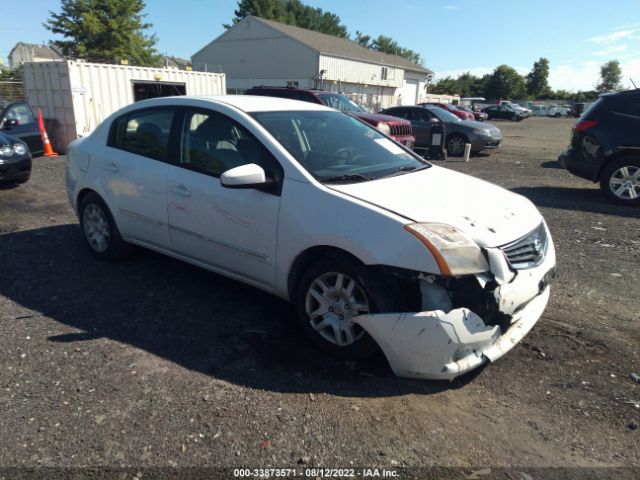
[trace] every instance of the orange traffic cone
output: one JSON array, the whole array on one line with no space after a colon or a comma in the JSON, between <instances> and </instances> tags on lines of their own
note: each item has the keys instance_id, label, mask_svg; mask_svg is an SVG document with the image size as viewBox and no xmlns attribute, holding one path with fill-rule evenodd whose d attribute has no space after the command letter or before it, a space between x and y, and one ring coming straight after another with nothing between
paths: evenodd
<instances>
[{"instance_id":1,"label":"orange traffic cone","mask_svg":"<svg viewBox=\"0 0 640 480\"><path fill-rule=\"evenodd\" d=\"M58 153L55 153L53 150L46 131L44 124L42 113L39 108L37 114L38 120L38 124L43 144L44 148L44 157L58 156Z\"/></svg>"}]
</instances>

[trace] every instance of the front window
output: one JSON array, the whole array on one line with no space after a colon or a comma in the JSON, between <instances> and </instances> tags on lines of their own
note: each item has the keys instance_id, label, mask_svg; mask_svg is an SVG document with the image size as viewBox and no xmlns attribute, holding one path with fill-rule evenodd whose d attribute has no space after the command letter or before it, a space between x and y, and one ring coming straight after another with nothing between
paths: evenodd
<instances>
[{"instance_id":1,"label":"front window","mask_svg":"<svg viewBox=\"0 0 640 480\"><path fill-rule=\"evenodd\" d=\"M319 97L323 104L331 108L345 112L364 112L365 110L347 97L343 95L332 93L327 93L325 94L320 94Z\"/></svg>"},{"instance_id":2,"label":"front window","mask_svg":"<svg viewBox=\"0 0 640 480\"><path fill-rule=\"evenodd\" d=\"M336 112L318 111L293 111L291 112L261 112L252 114L288 151L297 161L319 181L365 181L425 168L431 166L416 155L400 146L370 126L353 117Z\"/></svg>"}]
</instances>

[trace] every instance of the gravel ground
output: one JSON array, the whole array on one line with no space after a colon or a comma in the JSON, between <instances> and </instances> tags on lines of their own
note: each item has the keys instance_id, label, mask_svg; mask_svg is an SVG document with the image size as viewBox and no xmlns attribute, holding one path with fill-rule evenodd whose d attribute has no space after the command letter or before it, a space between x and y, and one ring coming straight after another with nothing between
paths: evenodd
<instances>
[{"instance_id":1,"label":"gravel ground","mask_svg":"<svg viewBox=\"0 0 640 480\"><path fill-rule=\"evenodd\" d=\"M0 190L0 467L137 467L298 467L302 466L459 467L471 473L473 467L640 467L640 385L629 379L632 372L640 373L640 210L611 205L602 198L597 187L560 169L555 159L568 142L572 119L532 118L519 123L495 122L504 133L504 148L465 163L439 162L443 165L496 183L531 198L541 209L553 233L558 255L558 274L546 312L531 334L505 357L478 373L451 383L395 379L382 355L356 363L327 358L304 339L295 324L293 307L262 292L152 252L140 251L127 262L105 265L93 260L83 249L76 219L67 203L64 182L64 157L35 159L31 182L17 188Z\"/></svg>"}]
</instances>

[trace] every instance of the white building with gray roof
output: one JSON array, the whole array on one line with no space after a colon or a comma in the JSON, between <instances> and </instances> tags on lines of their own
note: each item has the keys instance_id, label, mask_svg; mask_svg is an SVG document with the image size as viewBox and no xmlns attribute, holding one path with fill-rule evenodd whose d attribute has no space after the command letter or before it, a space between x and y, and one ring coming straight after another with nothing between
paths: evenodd
<instances>
[{"instance_id":1,"label":"white building with gray roof","mask_svg":"<svg viewBox=\"0 0 640 480\"><path fill-rule=\"evenodd\" d=\"M353 41L257 17L250 16L237 23L192 56L193 70L221 71L226 74L228 93L240 93L249 88L260 85L312 87L343 92L360 103L376 109L397 105L412 105L426 100L425 87L432 74L430 70L399 56L382 53L360 46Z\"/></svg>"}]
</instances>

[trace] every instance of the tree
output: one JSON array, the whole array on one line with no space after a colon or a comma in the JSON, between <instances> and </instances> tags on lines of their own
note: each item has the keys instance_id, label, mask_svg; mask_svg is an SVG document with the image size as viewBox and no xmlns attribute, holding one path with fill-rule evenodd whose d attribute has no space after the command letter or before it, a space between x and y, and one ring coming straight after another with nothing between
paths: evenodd
<instances>
[{"instance_id":1,"label":"tree","mask_svg":"<svg viewBox=\"0 0 640 480\"><path fill-rule=\"evenodd\" d=\"M612 60L603 64L600 70L601 82L596 88L597 91L601 93L615 91L621 89L621 81L622 73L619 62L616 60Z\"/></svg>"},{"instance_id":2,"label":"tree","mask_svg":"<svg viewBox=\"0 0 640 480\"><path fill-rule=\"evenodd\" d=\"M532 70L526 77L526 89L528 94L535 98L548 98L552 93L548 84L549 68L549 61L547 58L541 57L538 61L534 62Z\"/></svg>"},{"instance_id":3,"label":"tree","mask_svg":"<svg viewBox=\"0 0 640 480\"><path fill-rule=\"evenodd\" d=\"M154 47L158 38L154 35L148 36L143 33L153 25L143 22L145 4L143 0L62 0L60 13L49 12L50 17L44 27L56 34L61 35L67 40L52 42L61 50L64 55L94 61L117 63L125 61L130 64L144 66L157 66L161 58Z\"/></svg>"},{"instance_id":4,"label":"tree","mask_svg":"<svg viewBox=\"0 0 640 480\"><path fill-rule=\"evenodd\" d=\"M372 40L371 36L363 34L362 32L358 31L356 31L356 37L354 41L359 45L366 48L371 48L371 44Z\"/></svg>"},{"instance_id":5,"label":"tree","mask_svg":"<svg viewBox=\"0 0 640 480\"><path fill-rule=\"evenodd\" d=\"M488 79L486 87L486 96L492 99L523 98L526 93L525 79L514 69L507 65L499 65L494 71Z\"/></svg>"},{"instance_id":6,"label":"tree","mask_svg":"<svg viewBox=\"0 0 640 480\"><path fill-rule=\"evenodd\" d=\"M232 20L233 25L250 15L291 25L343 38L349 38L347 27L340 23L340 17L333 13L324 11L320 8L315 8L304 4L299 0L239 0L237 8L234 12L235 16ZM228 28L232 25L225 24L224 28Z\"/></svg>"}]
</instances>

